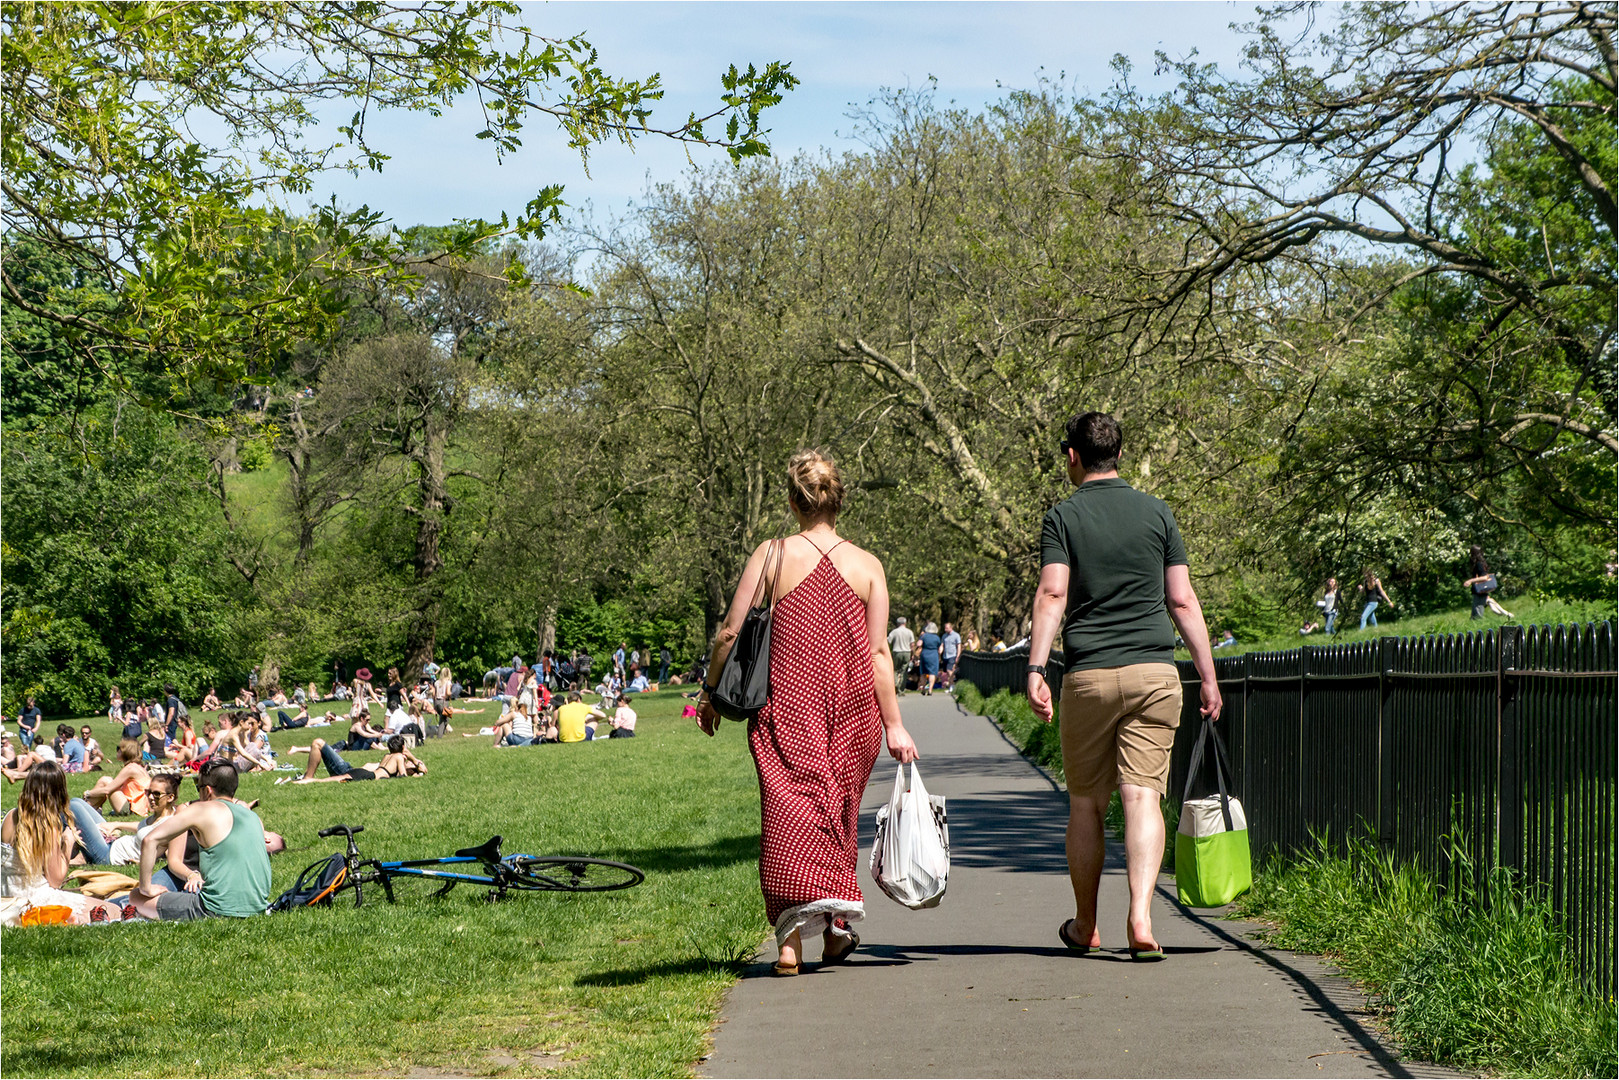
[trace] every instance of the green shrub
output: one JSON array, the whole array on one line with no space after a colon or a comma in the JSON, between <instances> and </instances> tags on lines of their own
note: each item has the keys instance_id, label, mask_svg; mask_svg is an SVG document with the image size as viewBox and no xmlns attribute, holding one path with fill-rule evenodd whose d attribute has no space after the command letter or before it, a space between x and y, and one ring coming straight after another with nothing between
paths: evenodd
<instances>
[{"instance_id":1,"label":"green shrub","mask_svg":"<svg viewBox=\"0 0 1619 1080\"><path fill-rule=\"evenodd\" d=\"M264 438L250 438L240 441L237 454L238 462L244 472L256 472L268 466L273 458L271 447Z\"/></svg>"}]
</instances>

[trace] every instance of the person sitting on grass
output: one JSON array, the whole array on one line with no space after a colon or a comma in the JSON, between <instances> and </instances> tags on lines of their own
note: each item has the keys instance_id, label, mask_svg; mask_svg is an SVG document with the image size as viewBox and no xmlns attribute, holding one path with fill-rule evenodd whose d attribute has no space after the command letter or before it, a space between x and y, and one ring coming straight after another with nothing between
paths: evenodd
<instances>
[{"instance_id":1,"label":"person sitting on grass","mask_svg":"<svg viewBox=\"0 0 1619 1080\"><path fill-rule=\"evenodd\" d=\"M507 746L528 746L534 743L534 723L530 716L528 706L520 702L516 705L508 706L495 726L494 747L499 748Z\"/></svg>"},{"instance_id":2,"label":"person sitting on grass","mask_svg":"<svg viewBox=\"0 0 1619 1080\"><path fill-rule=\"evenodd\" d=\"M593 736L595 725L594 720L602 715L599 711L583 703L581 693L577 691L571 691L567 696L567 702L557 709L558 740L563 743L572 743L589 740Z\"/></svg>"},{"instance_id":3,"label":"person sitting on grass","mask_svg":"<svg viewBox=\"0 0 1619 1080\"><path fill-rule=\"evenodd\" d=\"M196 781L201 798L160 821L141 838L139 883L129 897L136 913L145 918L180 921L212 917L247 917L264 913L268 904L272 876L263 824L254 812L234 798L240 776L236 769L216 762L198 774ZM194 835L199 845L197 869L201 878L197 889L167 890L153 880L158 855L173 839Z\"/></svg>"},{"instance_id":4,"label":"person sitting on grass","mask_svg":"<svg viewBox=\"0 0 1619 1080\"><path fill-rule=\"evenodd\" d=\"M363 752L372 749L389 738L389 732L382 728L374 726L368 715L351 722L346 739L331 745L336 751ZM295 747L289 752L298 753L299 749Z\"/></svg>"},{"instance_id":5,"label":"person sitting on grass","mask_svg":"<svg viewBox=\"0 0 1619 1080\"><path fill-rule=\"evenodd\" d=\"M617 707L610 721L612 730L608 738L621 738L634 737L637 715L631 707L627 696L620 696L617 703Z\"/></svg>"},{"instance_id":6,"label":"person sitting on grass","mask_svg":"<svg viewBox=\"0 0 1619 1080\"><path fill-rule=\"evenodd\" d=\"M140 859L140 841L157 822L173 814L178 808L180 778L172 774L155 775L147 796L153 812L140 822L108 822L81 800L71 800L70 809L80 833L80 845L87 862L96 865L137 865ZM178 837L171 841L166 852L168 866L154 871L154 881L173 891L187 887L188 874L183 863L186 846L184 839ZM202 883L198 874L193 891Z\"/></svg>"},{"instance_id":7,"label":"person sitting on grass","mask_svg":"<svg viewBox=\"0 0 1619 1080\"><path fill-rule=\"evenodd\" d=\"M53 744L58 762L66 773L81 773L85 771L85 749L72 726L67 724L57 724L56 738Z\"/></svg>"},{"instance_id":8,"label":"person sitting on grass","mask_svg":"<svg viewBox=\"0 0 1619 1080\"><path fill-rule=\"evenodd\" d=\"M223 707L214 687L209 688L199 709L204 712L218 712L222 711Z\"/></svg>"},{"instance_id":9,"label":"person sitting on grass","mask_svg":"<svg viewBox=\"0 0 1619 1080\"><path fill-rule=\"evenodd\" d=\"M28 907L61 906L71 908L70 921L77 924L93 921L119 921L122 916L117 905L62 890L79 833L76 827L64 824L68 819L69 799L64 772L54 761L41 761L28 774L17 804L0 822L0 841L6 846L0 872L5 877L0 908L5 924L14 926Z\"/></svg>"},{"instance_id":10,"label":"person sitting on grass","mask_svg":"<svg viewBox=\"0 0 1619 1080\"><path fill-rule=\"evenodd\" d=\"M425 775L427 770L424 762L406 749L404 735L393 735L387 742L388 752L379 763L369 766L355 766L345 760L321 739L316 738L307 750L308 762L304 775L291 781L295 783L357 781ZM328 776L323 778L314 775L321 765L325 766ZM288 778L279 778L277 784L288 782ZM301 748L293 747L289 753L299 752Z\"/></svg>"},{"instance_id":11,"label":"person sitting on grass","mask_svg":"<svg viewBox=\"0 0 1619 1080\"><path fill-rule=\"evenodd\" d=\"M115 814L134 814L145 816L149 811L147 793L153 777L142 763L141 745L137 740L126 738L119 741L118 754L121 766L116 775L100 778L82 797L92 807L99 811L107 804Z\"/></svg>"},{"instance_id":12,"label":"person sitting on grass","mask_svg":"<svg viewBox=\"0 0 1619 1080\"><path fill-rule=\"evenodd\" d=\"M645 693L650 691L652 685L646 676L644 672L638 671L631 680L624 693Z\"/></svg>"},{"instance_id":13,"label":"person sitting on grass","mask_svg":"<svg viewBox=\"0 0 1619 1080\"><path fill-rule=\"evenodd\" d=\"M99 744L93 737L91 726L85 725L80 728L79 738L85 749L85 771L102 771L104 756Z\"/></svg>"},{"instance_id":14,"label":"person sitting on grass","mask_svg":"<svg viewBox=\"0 0 1619 1080\"><path fill-rule=\"evenodd\" d=\"M170 761L184 764L196 759L199 753L208 748L200 744L191 720L189 716L182 716L178 723L178 732L176 738L165 747L165 756Z\"/></svg>"},{"instance_id":15,"label":"person sitting on grass","mask_svg":"<svg viewBox=\"0 0 1619 1080\"><path fill-rule=\"evenodd\" d=\"M228 762L240 772L271 771L276 767L269 749L267 734L260 731L257 713L249 713L235 725L222 731L213 748L211 760Z\"/></svg>"}]
</instances>

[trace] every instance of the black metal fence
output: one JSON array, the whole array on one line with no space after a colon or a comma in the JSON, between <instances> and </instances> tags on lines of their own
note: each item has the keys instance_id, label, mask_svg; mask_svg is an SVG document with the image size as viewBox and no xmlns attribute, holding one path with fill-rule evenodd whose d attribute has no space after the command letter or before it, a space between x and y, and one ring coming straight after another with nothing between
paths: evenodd
<instances>
[{"instance_id":1,"label":"black metal fence","mask_svg":"<svg viewBox=\"0 0 1619 1080\"><path fill-rule=\"evenodd\" d=\"M1619 679L1614 629L1607 623L1575 627L1516 627L1445 637L1397 638L1216 659L1224 706L1221 725L1232 757L1235 790L1244 801L1254 853L1301 851L1320 833L1337 845L1362 837L1447 884L1463 871L1514 870L1525 889L1545 895L1568 931L1575 963L1598 987L1614 986ZM1023 691L1028 654L1025 650L963 654L957 673L989 695L1002 688ZM1186 701L1171 767L1170 792L1178 798L1198 724L1198 682L1190 662L1180 661ZM1053 656L1048 675L1056 696L1062 676L1061 657Z\"/></svg>"}]
</instances>

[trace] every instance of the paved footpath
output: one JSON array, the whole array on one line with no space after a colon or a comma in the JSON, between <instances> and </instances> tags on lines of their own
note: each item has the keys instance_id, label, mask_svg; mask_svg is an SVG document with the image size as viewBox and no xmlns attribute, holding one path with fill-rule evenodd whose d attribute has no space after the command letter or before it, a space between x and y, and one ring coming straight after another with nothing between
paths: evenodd
<instances>
[{"instance_id":1,"label":"paved footpath","mask_svg":"<svg viewBox=\"0 0 1619 1080\"><path fill-rule=\"evenodd\" d=\"M858 926L864 944L849 965L817 970L818 942L806 943L810 961L797 978L772 977L773 937L724 1005L705 1074L716 1077L989 1077L1102 1076L1294 1077L1455 1076L1446 1069L1398 1062L1372 1033L1361 995L1310 957L1257 947L1241 923L1205 917L1176 905L1172 877L1163 876L1154 906L1154 928L1169 957L1158 964L1131 964L1123 947L1127 892L1121 851L1110 850L1100 897L1104 953L1079 958L1061 947L1055 931L1073 910L1063 845L1067 795L1012 747L989 720L965 714L948 695L902 698L903 714L922 755L921 770L930 791L948 798L953 858L949 889L940 907L914 913L892 902L871 883L867 867L873 815L892 790L895 762L881 756L864 799L860 871L869 914Z\"/></svg>"}]
</instances>

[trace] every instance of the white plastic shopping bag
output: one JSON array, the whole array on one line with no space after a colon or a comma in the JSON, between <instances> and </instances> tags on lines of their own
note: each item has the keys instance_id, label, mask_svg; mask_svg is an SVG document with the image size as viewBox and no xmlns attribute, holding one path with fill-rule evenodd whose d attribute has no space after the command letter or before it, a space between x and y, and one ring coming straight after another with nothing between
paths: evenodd
<instances>
[{"instance_id":1,"label":"white plastic shopping bag","mask_svg":"<svg viewBox=\"0 0 1619 1080\"><path fill-rule=\"evenodd\" d=\"M916 765L912 762L908 788L903 764L898 769L890 803L878 808L870 868L874 881L891 899L913 910L938 906L946 889L949 871L949 839L945 798L928 794Z\"/></svg>"}]
</instances>

